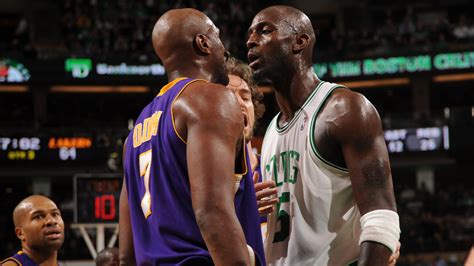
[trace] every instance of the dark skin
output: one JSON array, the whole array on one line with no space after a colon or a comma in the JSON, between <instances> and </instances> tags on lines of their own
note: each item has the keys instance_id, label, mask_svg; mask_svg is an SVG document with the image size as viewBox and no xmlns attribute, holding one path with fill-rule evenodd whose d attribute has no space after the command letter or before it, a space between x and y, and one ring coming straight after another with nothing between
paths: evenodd
<instances>
[{"instance_id":1,"label":"dark skin","mask_svg":"<svg viewBox=\"0 0 474 266\"><path fill-rule=\"evenodd\" d=\"M95 260L96 262L96 266L118 266L119 264L119 260L118 249L114 247L115 248L107 248L99 252Z\"/></svg>"},{"instance_id":2,"label":"dark skin","mask_svg":"<svg viewBox=\"0 0 474 266\"><path fill-rule=\"evenodd\" d=\"M55 203L45 196L39 195L33 195L26 198L19 203L14 210L13 214L13 218L15 226L15 232L18 238L21 240L22 250L25 254L39 265L44 266L54 266L58 265L57 254L64 241L64 223L62 219L61 214ZM2 265L17 265L17 263L12 261L7 261Z\"/></svg>"},{"instance_id":3,"label":"dark skin","mask_svg":"<svg viewBox=\"0 0 474 266\"><path fill-rule=\"evenodd\" d=\"M323 157L342 166L347 167L351 178L354 197L361 214L379 209L396 210L389 159L383 136L383 131L378 113L371 103L361 95L346 89L336 89L329 98L318 116L314 133L317 146ZM281 118L278 122L280 127L290 122L298 110L321 81L317 78L312 68L312 53L315 42L315 37L310 20L299 10L284 6L275 6L263 10L256 15L249 30L249 37L247 44L249 51L248 57L257 82L264 82L270 84L274 89L276 99L281 111ZM358 265L387 265L391 252L386 246L375 242L366 241L361 244Z\"/></svg>"},{"instance_id":4,"label":"dark skin","mask_svg":"<svg viewBox=\"0 0 474 266\"><path fill-rule=\"evenodd\" d=\"M234 174L237 146L242 146L243 118L238 102L232 92L224 86L228 81L227 72L225 68L225 49L219 38L219 31L208 17L195 9L178 9L169 11L160 18L155 26L152 37L155 50L165 67L170 81L180 77L190 77L209 81L197 81L190 84L174 102L172 109L178 133L187 143L187 161L193 210L202 235L213 261L217 265L248 265L250 260L243 231L235 213L234 202ZM129 265L126 258L133 258L132 248L129 244L120 249L121 264ZM121 196L121 210L127 208L128 201L125 187ZM127 232L119 243L131 242L131 232ZM120 237L124 227L129 225L129 216L119 221L126 226L120 226ZM212 98L212 104L208 103Z\"/></svg>"}]
</instances>

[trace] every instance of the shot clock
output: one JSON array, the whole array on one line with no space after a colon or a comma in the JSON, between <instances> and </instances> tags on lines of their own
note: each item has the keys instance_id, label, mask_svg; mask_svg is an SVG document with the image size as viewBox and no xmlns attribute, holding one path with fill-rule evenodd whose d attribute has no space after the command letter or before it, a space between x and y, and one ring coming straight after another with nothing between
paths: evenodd
<instances>
[{"instance_id":1,"label":"shot clock","mask_svg":"<svg viewBox=\"0 0 474 266\"><path fill-rule=\"evenodd\" d=\"M75 223L114 223L118 222L119 212L119 197L123 180L121 176L115 175L76 175L74 178L74 197L75 201L74 216Z\"/></svg>"}]
</instances>

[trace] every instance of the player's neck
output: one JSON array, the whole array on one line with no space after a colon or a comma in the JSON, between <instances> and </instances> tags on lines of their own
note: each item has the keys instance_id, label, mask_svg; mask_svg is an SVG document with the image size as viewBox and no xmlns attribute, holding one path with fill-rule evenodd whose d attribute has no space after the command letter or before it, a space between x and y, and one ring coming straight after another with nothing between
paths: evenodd
<instances>
[{"instance_id":1,"label":"player's neck","mask_svg":"<svg viewBox=\"0 0 474 266\"><path fill-rule=\"evenodd\" d=\"M22 250L27 256L41 266L56 266L58 265L57 256L57 250L53 251L47 251L41 250L43 251L38 251L31 249L27 247L23 247Z\"/></svg>"},{"instance_id":2,"label":"player's neck","mask_svg":"<svg viewBox=\"0 0 474 266\"><path fill-rule=\"evenodd\" d=\"M287 84L282 84L274 87L281 87L275 89L275 94L276 100L279 106L282 113L282 122L288 122L292 119L294 115L303 105L311 94L316 88L319 83L321 82L315 74L312 69L307 69L309 70L299 72L294 74L291 79L288 80Z\"/></svg>"},{"instance_id":3,"label":"player's neck","mask_svg":"<svg viewBox=\"0 0 474 266\"><path fill-rule=\"evenodd\" d=\"M209 81L210 81L212 77L210 74L203 71L198 70L194 69L181 69L179 70L169 70L168 75L168 80L171 81L176 79L179 78L185 77L197 79L203 79Z\"/></svg>"}]
</instances>

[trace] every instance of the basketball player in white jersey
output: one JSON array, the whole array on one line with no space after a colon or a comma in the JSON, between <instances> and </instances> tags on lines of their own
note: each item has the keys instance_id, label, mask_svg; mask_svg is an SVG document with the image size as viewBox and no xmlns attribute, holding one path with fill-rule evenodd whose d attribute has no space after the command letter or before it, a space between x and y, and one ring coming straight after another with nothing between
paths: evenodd
<instances>
[{"instance_id":1,"label":"basketball player in white jersey","mask_svg":"<svg viewBox=\"0 0 474 266\"><path fill-rule=\"evenodd\" d=\"M262 171L264 180L274 180L277 185L279 202L276 211L269 215L268 228L269 234L265 244L266 261L271 265L347 265L357 261L359 265L386 265L390 255L396 252L400 231L392 182L390 166L379 115L371 103L361 95L339 85L319 80L312 68L312 54L315 41L315 35L309 18L299 10L286 6L273 6L263 10L256 15L249 29L248 58L257 83L267 83L273 87L276 99L281 111L270 124L264 139L262 150Z\"/></svg>"}]
</instances>

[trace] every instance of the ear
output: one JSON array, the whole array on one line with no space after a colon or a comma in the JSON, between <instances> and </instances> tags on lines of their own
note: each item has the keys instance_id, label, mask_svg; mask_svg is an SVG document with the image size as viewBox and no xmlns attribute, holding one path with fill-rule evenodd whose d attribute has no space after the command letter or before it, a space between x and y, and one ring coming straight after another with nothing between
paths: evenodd
<instances>
[{"instance_id":1,"label":"ear","mask_svg":"<svg viewBox=\"0 0 474 266\"><path fill-rule=\"evenodd\" d=\"M308 34L302 33L304 34L298 34L294 43L293 44L292 49L293 53L298 53L308 46L310 40L310 36Z\"/></svg>"},{"instance_id":2,"label":"ear","mask_svg":"<svg viewBox=\"0 0 474 266\"><path fill-rule=\"evenodd\" d=\"M199 52L203 54L207 55L211 53L210 44L209 38L206 35L202 34L197 34L194 39L194 43L198 51Z\"/></svg>"},{"instance_id":3,"label":"ear","mask_svg":"<svg viewBox=\"0 0 474 266\"><path fill-rule=\"evenodd\" d=\"M15 229L15 233L18 239L20 239L22 242L25 241L25 236L21 228L20 227L16 227Z\"/></svg>"}]
</instances>

